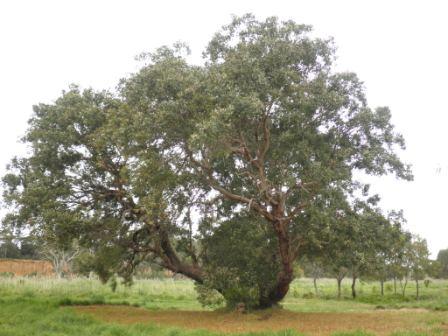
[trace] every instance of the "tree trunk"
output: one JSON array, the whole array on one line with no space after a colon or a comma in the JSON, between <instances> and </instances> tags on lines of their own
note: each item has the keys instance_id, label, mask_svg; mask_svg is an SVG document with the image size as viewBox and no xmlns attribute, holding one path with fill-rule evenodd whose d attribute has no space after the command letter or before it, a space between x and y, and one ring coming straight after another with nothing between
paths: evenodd
<instances>
[{"instance_id":1,"label":"tree trunk","mask_svg":"<svg viewBox=\"0 0 448 336\"><path fill-rule=\"evenodd\" d=\"M353 276L352 281L351 289L352 291L352 297L355 299L357 295L356 290L356 282L357 276Z\"/></svg>"},{"instance_id":2,"label":"tree trunk","mask_svg":"<svg viewBox=\"0 0 448 336\"><path fill-rule=\"evenodd\" d=\"M317 279L315 276L313 279L313 283L315 291L315 295L318 296L317 280Z\"/></svg>"},{"instance_id":3,"label":"tree trunk","mask_svg":"<svg viewBox=\"0 0 448 336\"><path fill-rule=\"evenodd\" d=\"M406 277L405 280L402 291L402 295L405 296L406 287L407 287L408 280Z\"/></svg>"},{"instance_id":4,"label":"tree trunk","mask_svg":"<svg viewBox=\"0 0 448 336\"><path fill-rule=\"evenodd\" d=\"M293 271L293 259L291 254L290 243L286 227L286 223L284 223L280 220L276 221L274 224L274 229L278 237L279 251L280 258L282 263L280 272L277 276L277 282L273 289L269 293L268 297L260 300L260 308L267 308L275 305L279 302L285 297L288 292L290 283L294 280Z\"/></svg>"},{"instance_id":5,"label":"tree trunk","mask_svg":"<svg viewBox=\"0 0 448 336\"><path fill-rule=\"evenodd\" d=\"M420 280L416 279L416 299L419 300L419 281Z\"/></svg>"},{"instance_id":6,"label":"tree trunk","mask_svg":"<svg viewBox=\"0 0 448 336\"><path fill-rule=\"evenodd\" d=\"M337 280L338 291L337 298L340 299L341 297L341 283L343 278L338 277Z\"/></svg>"},{"instance_id":7,"label":"tree trunk","mask_svg":"<svg viewBox=\"0 0 448 336\"><path fill-rule=\"evenodd\" d=\"M384 296L384 280L380 280L381 292L381 296Z\"/></svg>"},{"instance_id":8,"label":"tree trunk","mask_svg":"<svg viewBox=\"0 0 448 336\"><path fill-rule=\"evenodd\" d=\"M260 308L266 308L274 306L284 298L289 290L289 286L293 279L293 273L289 274L289 272L281 271L278 276L277 283L273 289L269 294L268 301L260 302Z\"/></svg>"},{"instance_id":9,"label":"tree trunk","mask_svg":"<svg viewBox=\"0 0 448 336\"><path fill-rule=\"evenodd\" d=\"M397 288L396 277L394 277L394 293L396 296L397 292Z\"/></svg>"}]
</instances>

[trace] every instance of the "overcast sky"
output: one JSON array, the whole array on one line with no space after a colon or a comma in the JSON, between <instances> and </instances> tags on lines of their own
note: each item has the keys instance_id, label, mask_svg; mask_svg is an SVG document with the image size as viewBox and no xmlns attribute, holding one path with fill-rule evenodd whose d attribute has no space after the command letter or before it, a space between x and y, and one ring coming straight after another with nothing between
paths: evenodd
<instances>
[{"instance_id":1,"label":"overcast sky","mask_svg":"<svg viewBox=\"0 0 448 336\"><path fill-rule=\"evenodd\" d=\"M388 105L392 110L393 122L406 139L408 149L401 154L403 160L413 164L414 182L401 182L391 178L372 179L372 190L379 193L382 198L381 205L384 210L403 209L408 222L407 228L427 239L434 258L440 248L448 248L447 202L448 178L447 82L448 76L448 6L442 1L303 1L299 0L283 1L222 1L110 1L44 1L5 0L0 2L0 175L4 174L6 165L12 156L23 153L23 146L17 142L25 132L32 105L41 102L50 103L71 83L78 83L82 88L113 89L119 79L137 70L139 65L133 59L139 53L152 50L160 45L183 41L189 44L192 50L192 61L199 62L205 45L219 28L230 21L231 15L252 12L260 19L273 15L314 26L315 34L321 37L333 36L338 49L337 70L355 71L364 82L371 107Z\"/></svg>"}]
</instances>

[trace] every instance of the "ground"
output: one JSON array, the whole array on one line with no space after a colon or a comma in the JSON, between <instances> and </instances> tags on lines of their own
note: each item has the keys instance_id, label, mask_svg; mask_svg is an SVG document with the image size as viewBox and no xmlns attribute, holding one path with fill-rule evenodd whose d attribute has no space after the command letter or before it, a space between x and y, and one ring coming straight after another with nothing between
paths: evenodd
<instances>
[{"instance_id":1,"label":"ground","mask_svg":"<svg viewBox=\"0 0 448 336\"><path fill-rule=\"evenodd\" d=\"M294 312L283 309L243 314L237 312L203 311L178 311L174 310L152 311L143 308L123 306L103 305L76 307L76 311L109 323L129 324L142 323L152 323L162 326L174 326L184 329L203 329L223 333L240 333L270 331L293 330L309 335L318 336L328 336L336 331L343 332L362 330L381 336L389 335L394 332L407 331L413 331L429 333L433 331L432 323L440 322L439 329L448 335L448 314L439 312L433 312L422 309L407 309L353 313L349 312L343 313L321 312L317 313L305 312Z\"/></svg>"},{"instance_id":2,"label":"ground","mask_svg":"<svg viewBox=\"0 0 448 336\"><path fill-rule=\"evenodd\" d=\"M423 287L421 300L415 300L411 283L405 297L394 293L390 282L386 287L386 294L383 298L378 292L379 284L363 282L359 286L359 298L355 300L350 299L349 281L344 284L344 297L341 301L335 298L335 281L328 279L319 282L319 298L313 295L312 282L308 279L296 280L281 309L246 313L228 312L222 309L214 310L202 308L197 301L193 284L186 280L139 280L130 288L120 284L115 292L95 280L81 279L64 280L29 278L18 278L12 279L0 277L0 336L37 336L112 335L135 336L152 335L181 336L218 335L233 333L240 335L313 335L364 336L370 335L399 336L448 336L448 281L433 280L428 287Z\"/></svg>"}]
</instances>

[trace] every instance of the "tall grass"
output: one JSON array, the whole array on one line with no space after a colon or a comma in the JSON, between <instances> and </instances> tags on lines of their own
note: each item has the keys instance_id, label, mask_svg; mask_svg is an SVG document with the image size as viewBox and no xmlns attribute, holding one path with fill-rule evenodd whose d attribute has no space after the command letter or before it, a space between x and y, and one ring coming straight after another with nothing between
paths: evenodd
<instances>
[{"instance_id":1,"label":"tall grass","mask_svg":"<svg viewBox=\"0 0 448 336\"><path fill-rule=\"evenodd\" d=\"M342 286L342 299L337 301L336 292L336 280L332 279L320 279L318 282L318 293L317 297L311 280L306 278L296 280L292 283L291 288L285 300L285 306L291 305L294 310L310 311L314 310L331 311L354 311L389 308L397 309L400 308L421 308L439 310L448 310L448 280L431 279L427 287L420 285L420 297L417 301L415 293L416 289L414 281L407 284L405 296L402 293L400 284L397 284L397 291L395 294L393 282L389 281L384 284L385 291L383 296L380 292L380 284L377 282L371 282L359 281L357 285L358 296L354 301L351 296L351 279L344 279ZM305 305L314 302L314 307L307 309ZM333 308L327 304L337 302L337 308ZM302 300L307 297L310 300Z\"/></svg>"},{"instance_id":2,"label":"tall grass","mask_svg":"<svg viewBox=\"0 0 448 336\"><path fill-rule=\"evenodd\" d=\"M153 309L171 308L182 309L203 309L197 301L197 295L192 281L184 279L156 279L136 280L132 286L126 286L120 283L113 292L110 286L102 284L99 280L83 278L64 279L48 278L0 278L0 298L35 297L44 297L51 301L70 303L96 303L125 304L142 306ZM286 308L297 311L327 311L331 312L342 311L362 311L385 308L424 308L440 310L448 310L448 280L431 280L428 287L422 286L420 300L415 300L414 283L409 283L405 297L400 293L394 294L392 283L385 283L385 296L380 295L378 282L360 282L357 287L359 295L356 300L351 299L350 282L347 278L342 287L343 297L340 301L336 297L336 281L331 279L322 279L318 281L318 295L315 294L311 279L296 279L291 285L290 291L282 304Z\"/></svg>"},{"instance_id":3,"label":"tall grass","mask_svg":"<svg viewBox=\"0 0 448 336\"><path fill-rule=\"evenodd\" d=\"M46 278L10 278L0 280L0 295L3 299L21 297L44 297L48 300L54 302L59 302L65 304L85 304L94 303L125 304L143 306L154 309L165 308L194 309L202 308L196 299L197 295L194 289L194 284L188 280L158 279L138 280L131 286L126 286L119 283L114 292L109 285L102 284L99 280L83 278L66 279Z\"/></svg>"}]
</instances>

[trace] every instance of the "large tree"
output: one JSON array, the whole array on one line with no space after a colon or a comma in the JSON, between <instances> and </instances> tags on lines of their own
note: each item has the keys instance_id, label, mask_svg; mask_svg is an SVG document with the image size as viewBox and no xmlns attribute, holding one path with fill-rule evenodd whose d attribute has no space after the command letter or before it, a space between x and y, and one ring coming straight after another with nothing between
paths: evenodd
<instances>
[{"instance_id":1,"label":"large tree","mask_svg":"<svg viewBox=\"0 0 448 336\"><path fill-rule=\"evenodd\" d=\"M206 244L222 225L231 226L240 218L258 221L258 238L266 250L253 255L260 257L270 254L269 262L276 262L274 279L260 293L257 306L269 306L283 299L293 278L293 261L313 245L319 245L319 231L325 227L328 203L348 198L362 185L353 179L354 170L376 175L394 173L398 178L411 179L409 168L398 159L395 148L404 148L404 141L390 123L390 110L385 107L370 109L366 102L363 85L354 73L338 73L333 70L334 48L332 41L310 38L311 27L290 22L279 22L275 17L259 23L251 14L235 19L214 36L204 53L204 65L190 65L182 55L182 45L161 48L154 53L141 55L146 62L139 72L122 81L116 93L80 91L74 86L53 104L36 106L25 140L32 149L31 156L14 160L4 180L7 186L6 199L17 209L6 220L13 225L29 225L36 229L64 239L77 238L80 244L112 256L103 272L105 278L113 272L130 275L138 262L149 258L164 267L203 283L208 261Z\"/></svg>"}]
</instances>

